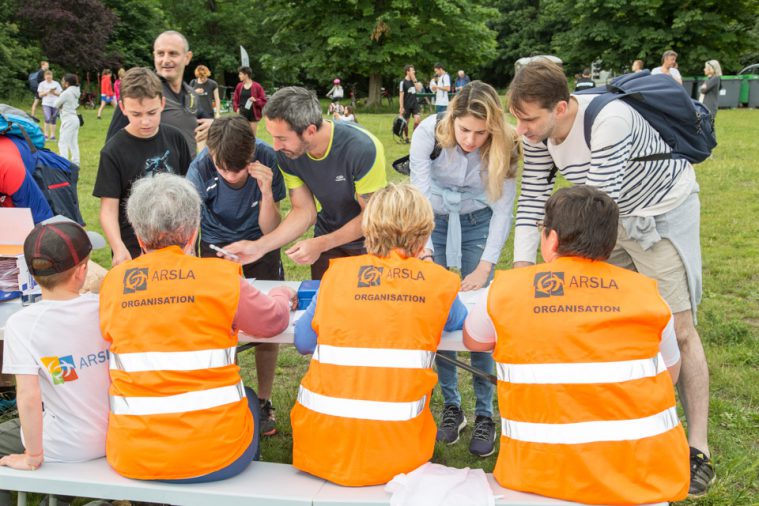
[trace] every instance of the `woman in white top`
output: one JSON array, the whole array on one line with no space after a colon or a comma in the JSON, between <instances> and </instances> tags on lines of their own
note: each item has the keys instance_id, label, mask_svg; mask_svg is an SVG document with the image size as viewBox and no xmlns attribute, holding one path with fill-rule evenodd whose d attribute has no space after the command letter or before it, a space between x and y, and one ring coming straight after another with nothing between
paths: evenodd
<instances>
[{"instance_id":1,"label":"woman in white top","mask_svg":"<svg viewBox=\"0 0 759 506\"><path fill-rule=\"evenodd\" d=\"M461 287L463 291L478 289L489 283L510 230L516 189L516 178L521 145L513 128L506 122L503 108L494 87L480 81L471 81L450 103L446 113L429 117L422 122L412 138L410 153L410 181L430 199L435 215L435 229L423 255L441 265L460 269L463 279ZM439 426L438 439L452 445L467 422L460 408L461 403L455 368L447 362L437 361L437 367L445 404L442 422ZM475 376L476 418L470 452L483 456L492 454L495 431L492 416L493 385L481 378ZM492 355L485 353L471 353L472 365L492 373L494 366ZM441 352L453 358L456 352Z\"/></svg>"},{"instance_id":2,"label":"woman in white top","mask_svg":"<svg viewBox=\"0 0 759 506\"><path fill-rule=\"evenodd\" d=\"M67 74L62 78L63 86L63 91L57 98L55 102L55 108L60 110L61 124L59 146L60 155L77 165L80 165L80 153L78 143L78 133L80 126L78 117L76 111L79 105L80 90L77 76L73 74Z\"/></svg>"}]
</instances>

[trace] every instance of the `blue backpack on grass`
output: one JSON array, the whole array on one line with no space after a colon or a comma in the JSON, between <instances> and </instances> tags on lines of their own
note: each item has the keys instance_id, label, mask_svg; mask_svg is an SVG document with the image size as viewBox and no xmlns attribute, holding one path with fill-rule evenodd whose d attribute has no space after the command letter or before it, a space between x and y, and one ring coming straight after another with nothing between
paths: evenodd
<instances>
[{"instance_id":1,"label":"blue backpack on grass","mask_svg":"<svg viewBox=\"0 0 759 506\"><path fill-rule=\"evenodd\" d=\"M628 74L618 77L605 86L579 91L574 95L600 95L592 100L585 111L584 122L584 133L586 144L590 147L591 128L595 119L603 107L615 100L620 99L637 111L660 135L672 149L671 153L654 154L634 160L645 161L672 159L685 159L692 163L699 163L707 159L717 144L712 125L710 112L699 102L691 98L682 86L669 76L664 74L650 75L648 69L640 72Z\"/></svg>"}]
</instances>

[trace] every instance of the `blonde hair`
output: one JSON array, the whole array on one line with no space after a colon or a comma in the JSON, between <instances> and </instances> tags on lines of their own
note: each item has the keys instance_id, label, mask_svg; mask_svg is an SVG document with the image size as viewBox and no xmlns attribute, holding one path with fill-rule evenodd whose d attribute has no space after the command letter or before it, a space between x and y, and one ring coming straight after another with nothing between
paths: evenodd
<instances>
[{"instance_id":1,"label":"blonde hair","mask_svg":"<svg viewBox=\"0 0 759 506\"><path fill-rule=\"evenodd\" d=\"M198 78L208 78L212 75L211 74L210 70L204 65L198 65L195 70L194 73L197 79Z\"/></svg>"},{"instance_id":2,"label":"blonde hair","mask_svg":"<svg viewBox=\"0 0 759 506\"><path fill-rule=\"evenodd\" d=\"M368 253L383 257L388 256L393 249L401 249L407 256L415 256L424 246L434 227L434 214L430 203L419 190L407 183L397 184L392 183L372 194L364 211L362 219L362 228L365 238L365 245Z\"/></svg>"},{"instance_id":3,"label":"blonde hair","mask_svg":"<svg viewBox=\"0 0 759 506\"><path fill-rule=\"evenodd\" d=\"M505 121L505 115L497 93L491 85L476 80L469 83L450 102L446 115L438 123L436 129L436 137L442 148L454 148L457 144L455 133L455 120L460 117L469 116L485 121L489 137L480 149L482 165L488 173L485 185L488 199L493 203L501 197L504 180L517 177L518 161L521 156L521 144L514 128Z\"/></svg>"},{"instance_id":4,"label":"blonde hair","mask_svg":"<svg viewBox=\"0 0 759 506\"><path fill-rule=\"evenodd\" d=\"M722 71L720 63L716 60L710 60L705 63L709 66L714 70L715 76L722 76Z\"/></svg>"}]
</instances>

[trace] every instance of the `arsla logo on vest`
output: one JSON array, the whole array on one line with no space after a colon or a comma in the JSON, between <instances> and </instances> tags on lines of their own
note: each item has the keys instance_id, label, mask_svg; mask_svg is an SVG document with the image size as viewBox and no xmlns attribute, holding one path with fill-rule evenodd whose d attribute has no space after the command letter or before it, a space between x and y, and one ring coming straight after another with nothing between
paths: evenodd
<instances>
[{"instance_id":1,"label":"arsla logo on vest","mask_svg":"<svg viewBox=\"0 0 759 506\"><path fill-rule=\"evenodd\" d=\"M358 287L360 288L365 287L380 286L384 268L371 265L360 266L358 273Z\"/></svg>"},{"instance_id":2,"label":"arsla logo on vest","mask_svg":"<svg viewBox=\"0 0 759 506\"><path fill-rule=\"evenodd\" d=\"M132 268L125 271L123 283L124 284L123 293L128 294L134 293L138 291L143 291L147 289L148 273L148 268Z\"/></svg>"},{"instance_id":3,"label":"arsla logo on vest","mask_svg":"<svg viewBox=\"0 0 759 506\"><path fill-rule=\"evenodd\" d=\"M171 269L157 269L150 272L149 268L134 268L125 270L123 292L125 294L131 294L141 291L148 291L148 280L155 289L154 283L158 283L166 281L176 281L195 280L196 277L193 270ZM132 300L125 300L121 302L121 308L148 306L167 304L188 303L195 303L195 295L173 295L171 296L166 296L139 298Z\"/></svg>"},{"instance_id":4,"label":"arsla logo on vest","mask_svg":"<svg viewBox=\"0 0 759 506\"><path fill-rule=\"evenodd\" d=\"M549 271L536 273L533 283L535 290L534 298L545 298L553 296L564 296L564 272L553 272Z\"/></svg>"}]
</instances>

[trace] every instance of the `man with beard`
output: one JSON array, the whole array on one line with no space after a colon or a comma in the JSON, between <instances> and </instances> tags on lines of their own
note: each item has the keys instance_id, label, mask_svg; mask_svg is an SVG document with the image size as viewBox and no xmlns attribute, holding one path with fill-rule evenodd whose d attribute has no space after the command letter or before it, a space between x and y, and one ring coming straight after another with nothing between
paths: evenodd
<instances>
[{"instance_id":1,"label":"man with beard","mask_svg":"<svg viewBox=\"0 0 759 506\"><path fill-rule=\"evenodd\" d=\"M345 122L333 122L322 118L321 107L315 94L301 87L285 87L272 96L263 111L277 157L278 165L283 174L292 205L292 210L276 229L254 241L238 241L224 248L239 258L233 259L244 264L256 261L268 252L297 239L314 224L314 237L297 242L285 252L296 264L311 265L312 279L320 279L329 265L330 258L360 255L366 253L361 230L361 217L366 203L373 192L386 186L385 158L383 145L375 136L357 125ZM314 198L319 201L321 208L318 212Z\"/></svg>"}]
</instances>

